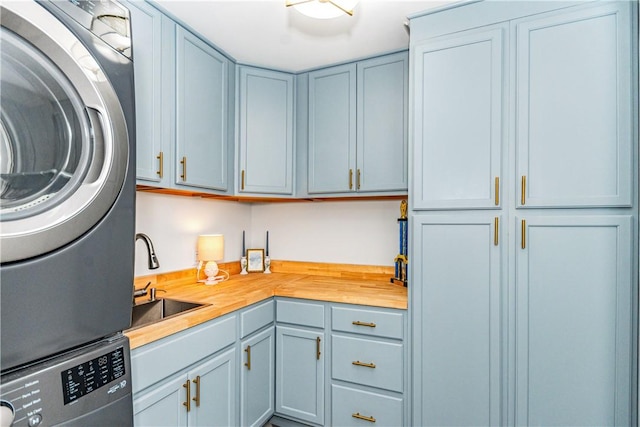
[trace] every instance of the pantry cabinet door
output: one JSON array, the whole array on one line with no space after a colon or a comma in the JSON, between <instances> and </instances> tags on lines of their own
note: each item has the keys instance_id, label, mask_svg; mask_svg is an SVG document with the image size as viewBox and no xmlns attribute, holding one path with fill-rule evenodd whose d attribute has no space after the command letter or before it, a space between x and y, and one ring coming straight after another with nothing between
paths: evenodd
<instances>
[{"instance_id":1,"label":"pantry cabinet door","mask_svg":"<svg viewBox=\"0 0 640 427\"><path fill-rule=\"evenodd\" d=\"M515 230L517 236L516 273L516 425L592 425L607 426L630 425L632 419L631 390L633 367L631 342L633 327L632 312L633 302L631 216L531 216L517 218Z\"/></svg>"},{"instance_id":2,"label":"pantry cabinet door","mask_svg":"<svg viewBox=\"0 0 640 427\"><path fill-rule=\"evenodd\" d=\"M631 206L632 199L633 133L633 89L631 18L630 10L634 2L612 2L526 19L515 24L517 43L516 66L517 96L517 151L518 207L566 207Z\"/></svg>"},{"instance_id":3,"label":"pantry cabinet door","mask_svg":"<svg viewBox=\"0 0 640 427\"><path fill-rule=\"evenodd\" d=\"M501 176L502 146L504 128L503 109L505 91L503 83L505 63L505 47L506 27L495 26L448 35L424 42L413 49L414 143L413 162L412 209L423 209L500 208L498 180Z\"/></svg>"},{"instance_id":4,"label":"pantry cabinet door","mask_svg":"<svg viewBox=\"0 0 640 427\"><path fill-rule=\"evenodd\" d=\"M410 295L413 331L413 425L428 426L500 426L505 392L500 385L507 365L503 361L501 345L504 335L503 319L507 317L503 304L501 263L504 239L500 227L501 217L487 214L463 214L442 216L412 216L413 255L411 261Z\"/></svg>"}]
</instances>

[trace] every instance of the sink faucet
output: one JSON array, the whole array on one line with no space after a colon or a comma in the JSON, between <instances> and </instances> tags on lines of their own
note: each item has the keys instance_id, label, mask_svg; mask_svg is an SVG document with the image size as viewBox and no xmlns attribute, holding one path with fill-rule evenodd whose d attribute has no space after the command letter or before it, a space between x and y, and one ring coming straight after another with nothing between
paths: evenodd
<instances>
[{"instance_id":1,"label":"sink faucet","mask_svg":"<svg viewBox=\"0 0 640 427\"><path fill-rule=\"evenodd\" d=\"M151 284L151 282L150 280L144 288L136 289L134 284L133 298L133 302L135 306L135 299L136 297L145 296L147 295L147 290Z\"/></svg>"},{"instance_id":2,"label":"sink faucet","mask_svg":"<svg viewBox=\"0 0 640 427\"><path fill-rule=\"evenodd\" d=\"M143 240L147 248L148 254L148 269L155 269L159 268L159 263L156 255L154 249L153 244L151 240L147 235L142 233L138 233L135 237L136 241L139 239Z\"/></svg>"}]
</instances>

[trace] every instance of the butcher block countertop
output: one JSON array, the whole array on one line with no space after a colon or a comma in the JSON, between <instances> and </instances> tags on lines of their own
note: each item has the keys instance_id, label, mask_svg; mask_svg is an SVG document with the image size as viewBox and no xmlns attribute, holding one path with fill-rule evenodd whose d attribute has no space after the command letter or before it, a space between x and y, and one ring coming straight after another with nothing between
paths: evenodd
<instances>
[{"instance_id":1,"label":"butcher block countertop","mask_svg":"<svg viewBox=\"0 0 640 427\"><path fill-rule=\"evenodd\" d=\"M209 286L196 282L196 270L192 270L135 278L135 288L142 288L149 282L158 290L157 297L211 305L146 326L125 331L125 335L129 337L131 348L133 349L272 297L276 296L400 309L407 309L407 287L390 283L390 278L394 276L393 267L363 266L340 264L311 263L273 260L271 266L272 274L252 273L240 276L239 262L220 264L220 269L229 271L230 275L229 280L215 285ZM146 301L149 297L140 297L138 302Z\"/></svg>"}]
</instances>

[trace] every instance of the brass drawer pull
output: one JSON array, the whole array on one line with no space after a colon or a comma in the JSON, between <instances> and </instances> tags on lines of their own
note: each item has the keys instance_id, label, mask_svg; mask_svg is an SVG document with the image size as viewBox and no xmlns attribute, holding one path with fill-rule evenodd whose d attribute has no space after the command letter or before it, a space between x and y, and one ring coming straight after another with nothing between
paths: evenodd
<instances>
[{"instance_id":1,"label":"brass drawer pull","mask_svg":"<svg viewBox=\"0 0 640 427\"><path fill-rule=\"evenodd\" d=\"M499 217L495 217L494 220L494 245L497 246L498 246L499 242Z\"/></svg>"},{"instance_id":2,"label":"brass drawer pull","mask_svg":"<svg viewBox=\"0 0 640 427\"><path fill-rule=\"evenodd\" d=\"M495 184L494 182L495 190L495 194L494 196L495 200L495 205L498 206L499 206L500 202L500 198L499 193L500 186L499 183L500 179L499 177L495 177Z\"/></svg>"},{"instance_id":3,"label":"brass drawer pull","mask_svg":"<svg viewBox=\"0 0 640 427\"><path fill-rule=\"evenodd\" d=\"M186 181L187 179L187 160L186 156L183 156L181 161L180 162L181 166L182 164L182 173L180 176L183 181Z\"/></svg>"},{"instance_id":4,"label":"brass drawer pull","mask_svg":"<svg viewBox=\"0 0 640 427\"><path fill-rule=\"evenodd\" d=\"M159 160L159 170L156 172L159 177L159 178L163 178L163 163L164 165L163 153L161 150L156 158Z\"/></svg>"},{"instance_id":5,"label":"brass drawer pull","mask_svg":"<svg viewBox=\"0 0 640 427\"><path fill-rule=\"evenodd\" d=\"M349 188L350 190L353 189L353 170L351 169L349 169Z\"/></svg>"},{"instance_id":6,"label":"brass drawer pull","mask_svg":"<svg viewBox=\"0 0 640 427\"><path fill-rule=\"evenodd\" d=\"M183 385L183 386L186 390L186 400L187 401L183 402L183 406L185 406L187 410L187 412L189 412L191 408L191 397L190 380L187 380Z\"/></svg>"},{"instance_id":7,"label":"brass drawer pull","mask_svg":"<svg viewBox=\"0 0 640 427\"><path fill-rule=\"evenodd\" d=\"M200 406L200 383L201 379L199 375L192 381L196 384L196 396L192 399L195 403L197 408L198 407Z\"/></svg>"},{"instance_id":8,"label":"brass drawer pull","mask_svg":"<svg viewBox=\"0 0 640 427\"><path fill-rule=\"evenodd\" d=\"M357 326L361 326L372 327L372 328L376 327L376 324L372 322L365 322L357 321L353 321L352 324Z\"/></svg>"},{"instance_id":9,"label":"brass drawer pull","mask_svg":"<svg viewBox=\"0 0 640 427\"><path fill-rule=\"evenodd\" d=\"M241 190L244 190L245 188L245 172L244 168L241 172Z\"/></svg>"},{"instance_id":10,"label":"brass drawer pull","mask_svg":"<svg viewBox=\"0 0 640 427\"><path fill-rule=\"evenodd\" d=\"M359 169L357 169L357 189L359 190L361 186L361 170Z\"/></svg>"},{"instance_id":11,"label":"brass drawer pull","mask_svg":"<svg viewBox=\"0 0 640 427\"><path fill-rule=\"evenodd\" d=\"M523 206L525 205L526 197L526 176L523 175L521 178L521 205Z\"/></svg>"},{"instance_id":12,"label":"brass drawer pull","mask_svg":"<svg viewBox=\"0 0 640 427\"><path fill-rule=\"evenodd\" d=\"M364 416L358 413L354 413L356 414L352 414L352 417L374 423L376 422L376 419L372 416Z\"/></svg>"},{"instance_id":13,"label":"brass drawer pull","mask_svg":"<svg viewBox=\"0 0 640 427\"><path fill-rule=\"evenodd\" d=\"M525 220L521 220L521 247L522 249L526 249L526 222Z\"/></svg>"},{"instance_id":14,"label":"brass drawer pull","mask_svg":"<svg viewBox=\"0 0 640 427\"><path fill-rule=\"evenodd\" d=\"M247 370L251 370L251 346L247 344L247 349L246 347L245 351L247 354L247 361L245 364L245 366L249 369Z\"/></svg>"},{"instance_id":15,"label":"brass drawer pull","mask_svg":"<svg viewBox=\"0 0 640 427\"><path fill-rule=\"evenodd\" d=\"M365 367L374 369L376 367L375 363L371 362L372 363L368 363L357 361L353 361L352 363L353 365Z\"/></svg>"}]
</instances>

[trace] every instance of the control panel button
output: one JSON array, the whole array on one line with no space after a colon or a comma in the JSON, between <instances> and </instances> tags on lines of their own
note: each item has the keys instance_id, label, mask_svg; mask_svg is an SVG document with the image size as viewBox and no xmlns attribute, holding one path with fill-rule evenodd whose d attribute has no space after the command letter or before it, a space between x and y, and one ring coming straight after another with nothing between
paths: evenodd
<instances>
[{"instance_id":1,"label":"control panel button","mask_svg":"<svg viewBox=\"0 0 640 427\"><path fill-rule=\"evenodd\" d=\"M36 427L40 425L42 421L42 417L41 414L37 414L32 416L28 418L28 426L31 427Z\"/></svg>"}]
</instances>

